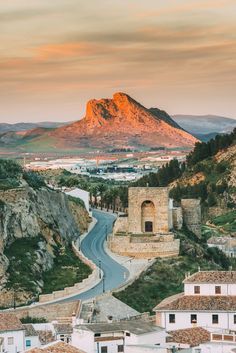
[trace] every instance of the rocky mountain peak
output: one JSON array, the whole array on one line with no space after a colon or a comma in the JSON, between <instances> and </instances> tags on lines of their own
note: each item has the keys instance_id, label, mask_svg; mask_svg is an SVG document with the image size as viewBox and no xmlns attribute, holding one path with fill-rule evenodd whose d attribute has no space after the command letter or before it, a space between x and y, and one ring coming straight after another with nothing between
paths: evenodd
<instances>
[{"instance_id":1,"label":"rocky mountain peak","mask_svg":"<svg viewBox=\"0 0 236 353\"><path fill-rule=\"evenodd\" d=\"M125 93L121 92L116 92L111 99L93 99L88 102L86 108L86 114L84 118L76 122L57 129L51 134L55 137L58 137L73 142L73 145L94 147L99 148L116 146L119 147L130 145L135 146L191 146L198 140L188 133L182 130L171 118L168 114L160 110L149 110Z\"/></svg>"}]
</instances>

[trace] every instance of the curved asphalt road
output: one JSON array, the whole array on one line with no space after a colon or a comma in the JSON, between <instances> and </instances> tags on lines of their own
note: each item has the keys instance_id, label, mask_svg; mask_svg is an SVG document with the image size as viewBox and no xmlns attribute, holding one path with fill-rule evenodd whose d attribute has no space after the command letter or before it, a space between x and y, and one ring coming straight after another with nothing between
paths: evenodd
<instances>
[{"instance_id":1,"label":"curved asphalt road","mask_svg":"<svg viewBox=\"0 0 236 353\"><path fill-rule=\"evenodd\" d=\"M95 226L82 242L81 245L81 250L85 256L94 262L98 267L100 262L101 268L104 274L104 280L100 280L102 281L94 287L87 291L78 295L62 300L65 301L72 301L78 299L84 300L93 298L98 295L102 294L104 291L108 291L114 289L118 287L126 281L129 275L129 271L124 267L115 261L105 252L104 247L104 243L106 239L106 235L111 233L115 216L111 214L96 210L93 210L93 216L98 220Z\"/></svg>"}]
</instances>

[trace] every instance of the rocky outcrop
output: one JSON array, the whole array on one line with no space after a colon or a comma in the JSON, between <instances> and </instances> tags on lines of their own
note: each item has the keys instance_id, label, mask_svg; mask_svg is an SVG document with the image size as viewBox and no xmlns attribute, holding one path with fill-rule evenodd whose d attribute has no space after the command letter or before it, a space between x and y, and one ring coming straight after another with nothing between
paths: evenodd
<instances>
[{"instance_id":1,"label":"rocky outcrop","mask_svg":"<svg viewBox=\"0 0 236 353\"><path fill-rule=\"evenodd\" d=\"M6 255L7 248L18 239L25 238L38 238L37 247L34 252L34 261L32 267L27 270L35 272L35 284L37 287L38 294L43 286L42 280L38 274L48 270L53 267L55 247L59 244L64 245L69 244L88 228L89 216L85 208L74 202L63 193L46 188L34 189L27 185L16 189L12 189L5 191L0 190L0 282L1 298L12 298L11 290L6 289L8 278L8 271L9 261ZM22 299L27 299L27 293L22 293ZM26 252L25 257L33 255Z\"/></svg>"},{"instance_id":2,"label":"rocky outcrop","mask_svg":"<svg viewBox=\"0 0 236 353\"><path fill-rule=\"evenodd\" d=\"M167 113L157 109L151 109L149 110L124 93L115 93L112 99L90 100L87 104L86 114L83 119L71 124L57 129L50 133L50 135L59 139L64 140L75 146L91 146L101 148L114 146L118 147L131 146L165 146L169 147L180 146L186 146L191 147L196 143L197 139L179 127L171 118Z\"/></svg>"},{"instance_id":3,"label":"rocky outcrop","mask_svg":"<svg viewBox=\"0 0 236 353\"><path fill-rule=\"evenodd\" d=\"M29 187L5 191L0 191L0 198L2 205L0 215L0 232L1 250L17 238L32 237L39 235L43 235L48 240L53 237L57 236L60 242L70 242L76 238L84 229L87 226L88 218L87 212L81 207L68 200L67 196L63 193L43 188L38 190L34 190Z\"/></svg>"}]
</instances>

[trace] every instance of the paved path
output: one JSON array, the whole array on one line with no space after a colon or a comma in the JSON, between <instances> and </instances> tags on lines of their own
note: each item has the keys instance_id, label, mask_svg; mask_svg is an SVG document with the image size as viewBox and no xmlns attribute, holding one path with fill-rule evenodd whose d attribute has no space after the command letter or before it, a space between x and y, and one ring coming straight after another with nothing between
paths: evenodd
<instances>
[{"instance_id":1,"label":"paved path","mask_svg":"<svg viewBox=\"0 0 236 353\"><path fill-rule=\"evenodd\" d=\"M109 291L118 287L122 284L126 282L127 278L129 277L129 273L128 269L118 263L112 258L108 255L104 249L104 243L106 239L107 234L111 233L115 217L113 214L102 212L103 211L93 210L93 216L98 220L95 226L82 242L81 245L81 250L86 257L90 259L99 266L99 263L104 274L104 279L98 284L93 288L85 292L63 300L59 300L58 302L65 301L70 301L78 299L85 300L93 298L101 294L105 291Z\"/></svg>"}]
</instances>

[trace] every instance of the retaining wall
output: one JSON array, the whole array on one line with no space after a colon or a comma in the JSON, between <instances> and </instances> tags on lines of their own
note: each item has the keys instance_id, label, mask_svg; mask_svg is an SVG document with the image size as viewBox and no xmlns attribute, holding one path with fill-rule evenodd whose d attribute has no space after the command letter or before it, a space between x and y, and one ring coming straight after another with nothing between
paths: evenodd
<instances>
[{"instance_id":1,"label":"retaining wall","mask_svg":"<svg viewBox=\"0 0 236 353\"><path fill-rule=\"evenodd\" d=\"M131 236L114 236L110 237L108 245L111 251L121 255L126 256L138 258L146 258L167 257L171 257L178 256L179 252L180 240L176 239L172 236L170 240L170 235L168 235L166 240L159 241L155 242L155 239L152 243L150 240L146 241L140 237L136 243Z\"/></svg>"}]
</instances>

